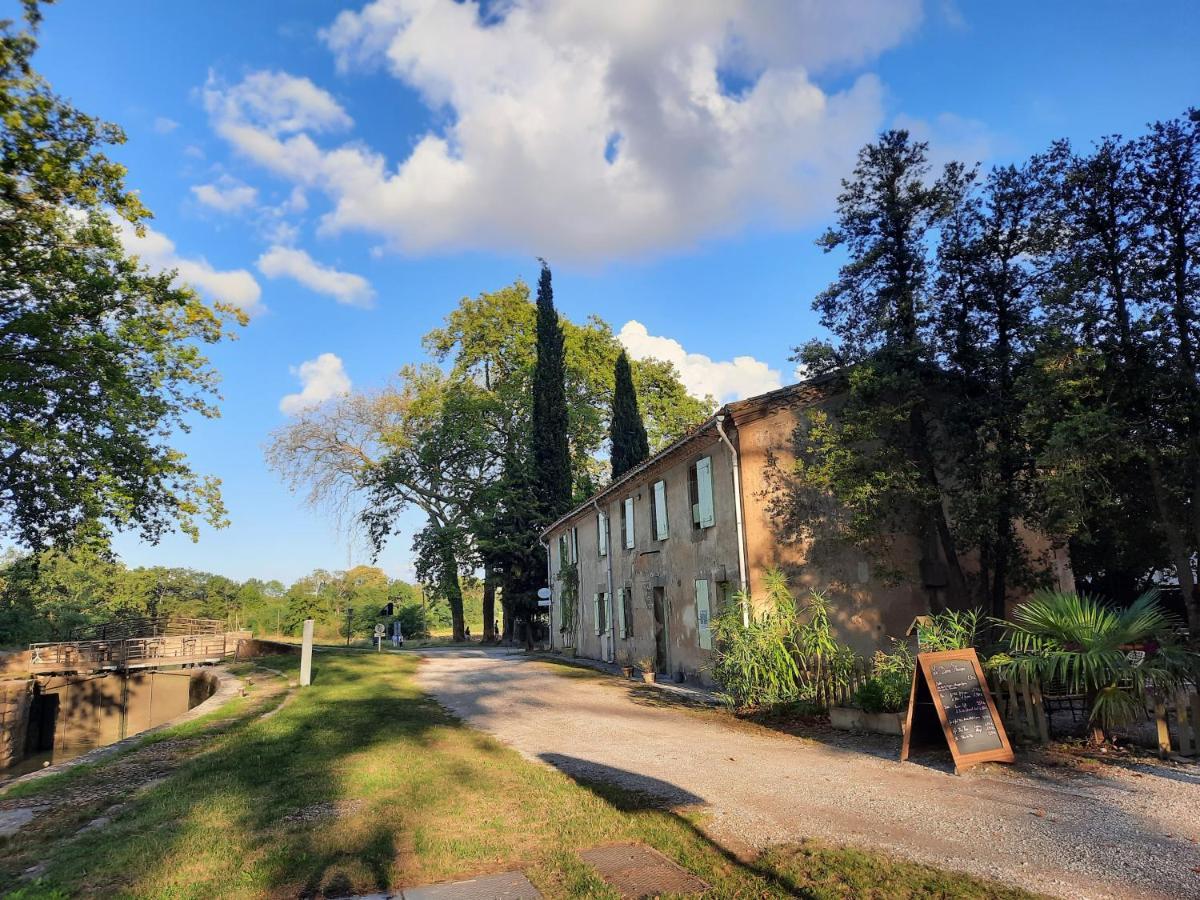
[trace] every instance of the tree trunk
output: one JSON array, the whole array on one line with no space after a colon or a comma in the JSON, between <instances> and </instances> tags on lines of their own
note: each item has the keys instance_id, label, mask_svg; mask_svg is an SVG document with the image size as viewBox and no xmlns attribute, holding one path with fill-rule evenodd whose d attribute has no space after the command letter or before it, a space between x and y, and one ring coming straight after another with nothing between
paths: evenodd
<instances>
[{"instance_id":1,"label":"tree trunk","mask_svg":"<svg viewBox=\"0 0 1200 900\"><path fill-rule=\"evenodd\" d=\"M448 542L444 542L441 548L442 580L442 591L446 598L451 611L452 623L453 641L460 642L465 641L465 629L463 605L463 599L459 577L457 561L453 548Z\"/></svg>"},{"instance_id":2,"label":"tree trunk","mask_svg":"<svg viewBox=\"0 0 1200 900\"><path fill-rule=\"evenodd\" d=\"M960 608L967 597L966 585L953 536L941 501L942 493L932 453L930 449L928 432L923 413L919 407L914 407L910 415L910 435L916 460L926 482L936 499L928 505L925 511L937 535L947 565L947 591L953 607Z\"/></svg>"},{"instance_id":3,"label":"tree trunk","mask_svg":"<svg viewBox=\"0 0 1200 900\"><path fill-rule=\"evenodd\" d=\"M485 570L482 604L483 628L483 641L487 643L494 642L497 638L494 627L495 619L495 595L496 591L495 578L489 565Z\"/></svg>"},{"instance_id":4,"label":"tree trunk","mask_svg":"<svg viewBox=\"0 0 1200 900\"><path fill-rule=\"evenodd\" d=\"M1155 500L1166 536L1171 558L1175 567L1180 590L1186 606L1190 638L1193 643L1200 641L1200 604L1197 597L1191 557L1184 531L1176 523L1157 462L1151 455L1147 460Z\"/></svg>"}]
</instances>

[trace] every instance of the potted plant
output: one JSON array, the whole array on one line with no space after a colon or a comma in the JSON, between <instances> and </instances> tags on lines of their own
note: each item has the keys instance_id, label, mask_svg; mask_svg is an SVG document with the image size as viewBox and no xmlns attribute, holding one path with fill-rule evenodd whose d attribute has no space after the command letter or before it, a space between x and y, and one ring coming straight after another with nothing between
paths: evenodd
<instances>
[{"instance_id":1,"label":"potted plant","mask_svg":"<svg viewBox=\"0 0 1200 900\"><path fill-rule=\"evenodd\" d=\"M641 671L642 680L646 683L655 683L656 677L653 658L649 657L642 657L637 662L637 666Z\"/></svg>"},{"instance_id":2,"label":"potted plant","mask_svg":"<svg viewBox=\"0 0 1200 900\"><path fill-rule=\"evenodd\" d=\"M906 709L910 694L912 677L915 661L904 642L894 641L892 653L877 652L872 662L872 675L858 687L851 699L851 706L831 706L829 710L830 722L833 727L845 730L864 731L902 736Z\"/></svg>"},{"instance_id":3,"label":"potted plant","mask_svg":"<svg viewBox=\"0 0 1200 900\"><path fill-rule=\"evenodd\" d=\"M634 667L631 663L627 654L622 653L618 655L621 671L624 678L632 679L634 671Z\"/></svg>"}]
</instances>

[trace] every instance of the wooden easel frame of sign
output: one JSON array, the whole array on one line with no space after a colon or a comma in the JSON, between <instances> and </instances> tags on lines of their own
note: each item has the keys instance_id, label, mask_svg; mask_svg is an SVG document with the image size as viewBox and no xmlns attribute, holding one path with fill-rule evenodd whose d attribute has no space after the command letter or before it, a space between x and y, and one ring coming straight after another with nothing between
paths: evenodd
<instances>
[{"instance_id":1,"label":"wooden easel frame of sign","mask_svg":"<svg viewBox=\"0 0 1200 900\"><path fill-rule=\"evenodd\" d=\"M986 679L974 649L918 653L904 731L900 760L907 760L914 744L930 743L938 725L952 756L957 775L970 766L989 761L1014 762L1014 755L1002 722L988 688Z\"/></svg>"}]
</instances>

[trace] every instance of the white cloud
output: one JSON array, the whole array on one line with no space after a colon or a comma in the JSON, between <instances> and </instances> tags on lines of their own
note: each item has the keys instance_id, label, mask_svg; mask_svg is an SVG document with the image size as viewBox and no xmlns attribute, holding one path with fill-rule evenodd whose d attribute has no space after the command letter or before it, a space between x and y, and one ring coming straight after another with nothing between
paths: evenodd
<instances>
[{"instance_id":1,"label":"white cloud","mask_svg":"<svg viewBox=\"0 0 1200 900\"><path fill-rule=\"evenodd\" d=\"M234 87L222 86L211 72L203 93L206 110L218 121L241 122L272 135L295 133L308 131L321 132L342 130L353 124L350 117L331 94L316 86L311 80L281 72L259 71L250 74Z\"/></svg>"},{"instance_id":2,"label":"white cloud","mask_svg":"<svg viewBox=\"0 0 1200 900\"><path fill-rule=\"evenodd\" d=\"M340 271L316 262L305 250L276 245L260 256L257 263L259 271L270 278L289 277L312 290L332 297L340 304L367 307L373 304L374 291L366 278L356 274Z\"/></svg>"},{"instance_id":3,"label":"white cloud","mask_svg":"<svg viewBox=\"0 0 1200 900\"><path fill-rule=\"evenodd\" d=\"M287 415L294 415L308 408L319 405L327 400L349 393L351 386L351 381L345 371L342 359L335 354L326 352L295 367L290 367L290 371L299 378L302 387L300 392L286 395L280 400L279 409Z\"/></svg>"},{"instance_id":4,"label":"white cloud","mask_svg":"<svg viewBox=\"0 0 1200 900\"><path fill-rule=\"evenodd\" d=\"M717 361L706 355L687 352L680 342L670 337L650 335L644 324L632 319L622 327L617 337L632 358L639 359L650 357L672 363L678 371L682 382L690 394L700 398L710 395L722 402L750 397L782 387L780 371L751 356L739 356L727 361Z\"/></svg>"},{"instance_id":5,"label":"white cloud","mask_svg":"<svg viewBox=\"0 0 1200 900\"><path fill-rule=\"evenodd\" d=\"M115 221L123 247L128 253L135 254L153 271L177 270L177 281L189 284L211 300L224 302L240 308L251 316L265 310L260 301L262 290L252 274L244 269L217 270L203 257L183 257L177 253L174 243L162 233L149 228L139 237L130 224L120 219Z\"/></svg>"},{"instance_id":6,"label":"white cloud","mask_svg":"<svg viewBox=\"0 0 1200 900\"><path fill-rule=\"evenodd\" d=\"M676 0L579 0L553 3L518 0L492 5L485 23L478 4L422 0L377 0L356 12L342 12L323 35L342 68L378 64L419 95L441 125L420 136L398 165L359 143L325 148L312 137L341 116L307 117L260 100L262 72L229 89L210 80L206 101L215 129L240 152L287 179L327 192L334 206L321 222L324 231L358 230L380 236L389 249L413 252L468 248L544 253L554 258L594 259L647 253L735 230L751 220L790 225L826 213L857 150L883 123L882 87L873 75L863 74L839 91L829 93L812 81L812 71L859 66L903 39L921 18L920 0L868 0L852 3L739 0L681 3ZM306 95L324 93L307 81Z\"/></svg>"},{"instance_id":7,"label":"white cloud","mask_svg":"<svg viewBox=\"0 0 1200 900\"><path fill-rule=\"evenodd\" d=\"M258 192L256 188L242 183L228 176L224 176L214 183L192 186L191 191L200 203L218 211L228 213L237 212L253 205L257 201Z\"/></svg>"},{"instance_id":8,"label":"white cloud","mask_svg":"<svg viewBox=\"0 0 1200 900\"><path fill-rule=\"evenodd\" d=\"M162 116L154 118L153 127L154 131L159 134L168 134L175 130L179 125L178 121Z\"/></svg>"}]
</instances>

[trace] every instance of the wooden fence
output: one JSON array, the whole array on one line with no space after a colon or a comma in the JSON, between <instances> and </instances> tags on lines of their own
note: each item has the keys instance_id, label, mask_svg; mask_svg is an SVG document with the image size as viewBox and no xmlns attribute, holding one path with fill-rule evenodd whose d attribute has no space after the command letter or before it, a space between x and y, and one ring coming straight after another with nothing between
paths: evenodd
<instances>
[{"instance_id":1,"label":"wooden fence","mask_svg":"<svg viewBox=\"0 0 1200 900\"><path fill-rule=\"evenodd\" d=\"M1060 685L1004 679L994 672L989 672L988 683L998 711L1011 738L1028 743L1047 743L1052 735L1053 715L1069 713L1075 723L1086 722L1088 711L1082 695L1072 694ZM1161 756L1176 754L1187 757L1200 757L1200 691L1193 685L1166 697L1145 696L1144 701L1146 721L1154 722L1157 748ZM821 708L850 705L856 692L872 675L869 660L858 660L834 670L819 667L812 661L801 660L801 665L811 694L809 699Z\"/></svg>"},{"instance_id":2,"label":"wooden fence","mask_svg":"<svg viewBox=\"0 0 1200 900\"><path fill-rule=\"evenodd\" d=\"M1052 734L1052 716L1056 711L1070 710L1073 721L1085 722L1089 713L1082 696L1068 693L1059 686L1007 680L994 673L989 673L989 686L1006 729L1014 737L1033 743L1046 743ZM1187 757L1200 757L1200 693L1194 684L1167 696L1156 695L1149 692L1143 697L1144 720L1153 722L1155 727L1155 743L1160 756L1175 754ZM1172 724L1175 731L1175 741L1171 735Z\"/></svg>"}]
</instances>

